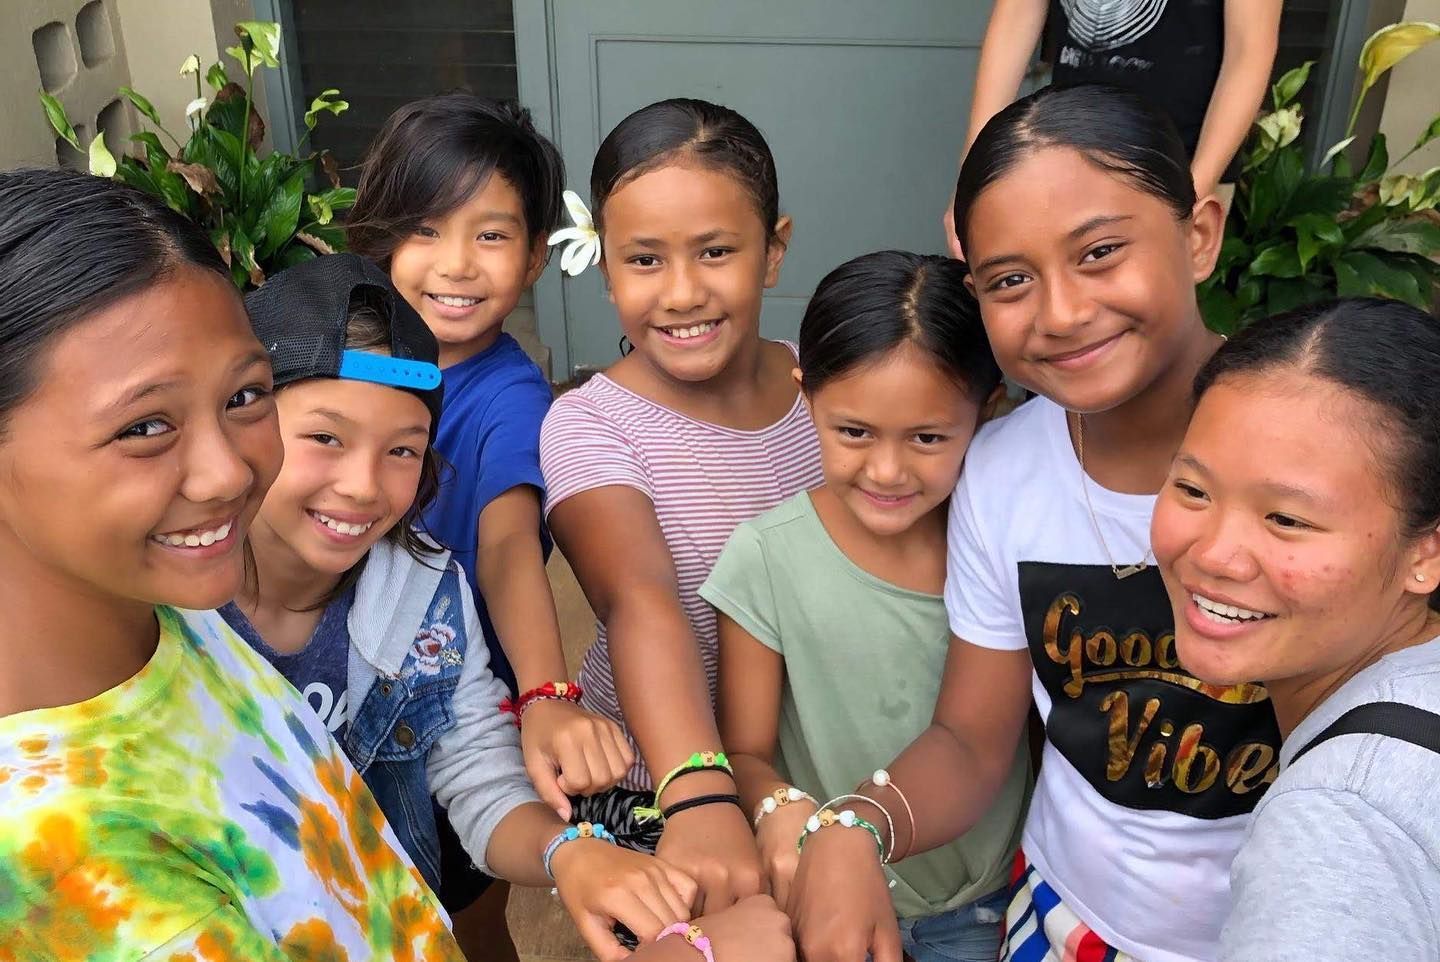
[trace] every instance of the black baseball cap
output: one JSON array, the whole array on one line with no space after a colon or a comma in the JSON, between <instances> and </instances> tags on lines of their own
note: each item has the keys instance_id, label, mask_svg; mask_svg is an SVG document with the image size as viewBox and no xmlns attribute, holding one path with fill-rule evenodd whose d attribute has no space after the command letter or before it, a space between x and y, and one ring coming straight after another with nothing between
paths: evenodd
<instances>
[{"instance_id":1,"label":"black baseball cap","mask_svg":"<svg viewBox=\"0 0 1440 962\"><path fill-rule=\"evenodd\" d=\"M397 293L385 271L368 259L348 252L320 256L278 273L244 298L254 332L271 357L276 388L311 377L359 380L392 386L413 393L425 403L431 414L430 438L433 443L440 418L443 394L437 342L419 314ZM379 308L390 325L390 356L345 348L353 295L364 289L367 302Z\"/></svg>"}]
</instances>

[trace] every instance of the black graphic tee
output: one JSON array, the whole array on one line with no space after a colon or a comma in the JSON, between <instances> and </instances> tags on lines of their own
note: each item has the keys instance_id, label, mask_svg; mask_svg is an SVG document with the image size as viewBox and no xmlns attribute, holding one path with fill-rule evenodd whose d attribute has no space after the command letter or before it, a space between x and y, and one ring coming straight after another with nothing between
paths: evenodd
<instances>
[{"instance_id":1,"label":"black graphic tee","mask_svg":"<svg viewBox=\"0 0 1440 962\"><path fill-rule=\"evenodd\" d=\"M1220 69L1224 50L1224 0L1051 0L1050 23L1058 44L1052 79L1057 83L1106 82L1136 90L1165 110L1175 123L1192 158Z\"/></svg>"},{"instance_id":2,"label":"black graphic tee","mask_svg":"<svg viewBox=\"0 0 1440 962\"><path fill-rule=\"evenodd\" d=\"M1243 839L1249 813L1275 776L1280 739L1268 695L1261 685L1210 686L1186 673L1176 653L1173 615L1159 573L1153 566L1122 581L1116 578L1094 526L1099 525L1116 564L1133 564L1147 555L1154 496L1116 494L1087 481L1096 518L1092 521L1080 489L1081 475L1061 407L1038 397L981 431L971 446L951 510L946 605L954 635L982 647L1030 652L1034 700L1047 728L1044 758L1024 834L1025 854L1071 909L1109 944L1147 962L1206 962L1213 959L1227 908L1229 867Z\"/></svg>"}]
</instances>

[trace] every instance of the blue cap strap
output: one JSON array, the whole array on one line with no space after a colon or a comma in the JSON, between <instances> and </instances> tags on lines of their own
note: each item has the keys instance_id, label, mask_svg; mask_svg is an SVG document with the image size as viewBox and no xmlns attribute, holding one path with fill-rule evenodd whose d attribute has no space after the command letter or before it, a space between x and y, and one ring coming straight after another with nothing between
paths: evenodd
<instances>
[{"instance_id":1,"label":"blue cap strap","mask_svg":"<svg viewBox=\"0 0 1440 962\"><path fill-rule=\"evenodd\" d=\"M437 389L443 383L440 369L433 363L347 349L342 355L338 374L340 378L365 381L388 385L408 390L427 391Z\"/></svg>"}]
</instances>

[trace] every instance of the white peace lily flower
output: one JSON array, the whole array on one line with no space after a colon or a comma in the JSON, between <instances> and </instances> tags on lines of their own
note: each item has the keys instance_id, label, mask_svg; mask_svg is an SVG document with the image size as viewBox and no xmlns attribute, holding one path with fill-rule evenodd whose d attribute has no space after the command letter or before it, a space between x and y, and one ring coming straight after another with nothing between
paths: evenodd
<instances>
[{"instance_id":1,"label":"white peace lily flower","mask_svg":"<svg viewBox=\"0 0 1440 962\"><path fill-rule=\"evenodd\" d=\"M200 59L198 54L192 54L181 64L180 73L181 77L197 74L200 68Z\"/></svg>"},{"instance_id":2,"label":"white peace lily flower","mask_svg":"<svg viewBox=\"0 0 1440 962\"><path fill-rule=\"evenodd\" d=\"M575 191L565 190L563 196L565 205L574 225L553 232L548 241L550 246L569 242L562 255L560 264L562 271L573 277L581 274L587 267L598 263L601 256L601 241L588 208Z\"/></svg>"},{"instance_id":3,"label":"white peace lily flower","mask_svg":"<svg viewBox=\"0 0 1440 962\"><path fill-rule=\"evenodd\" d=\"M198 128L201 118L202 113L209 105L208 100L202 96L191 101L186 108L186 117L193 129Z\"/></svg>"}]
</instances>

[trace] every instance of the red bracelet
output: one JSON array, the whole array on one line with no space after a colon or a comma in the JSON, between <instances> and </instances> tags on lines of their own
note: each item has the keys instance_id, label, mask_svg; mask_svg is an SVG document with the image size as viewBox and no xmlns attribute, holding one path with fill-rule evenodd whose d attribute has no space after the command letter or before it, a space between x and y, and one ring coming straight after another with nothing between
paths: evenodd
<instances>
[{"instance_id":1,"label":"red bracelet","mask_svg":"<svg viewBox=\"0 0 1440 962\"><path fill-rule=\"evenodd\" d=\"M516 727L520 727L523 715L527 708L536 701L555 700L567 701L578 704L583 694L582 688L577 682L550 682L524 693L516 701L508 698L503 699L500 706L502 712L514 715Z\"/></svg>"}]
</instances>

